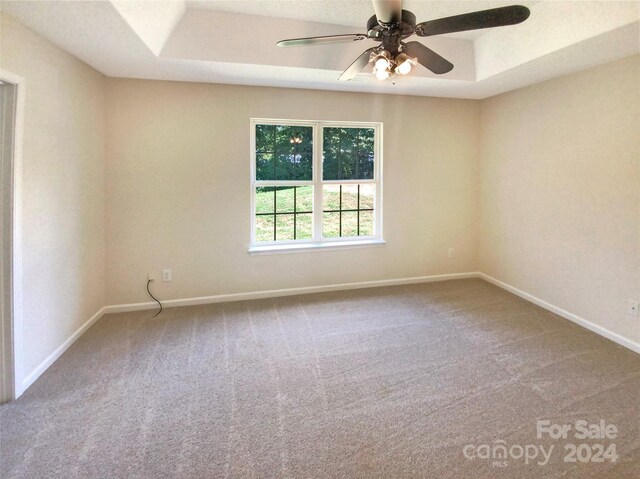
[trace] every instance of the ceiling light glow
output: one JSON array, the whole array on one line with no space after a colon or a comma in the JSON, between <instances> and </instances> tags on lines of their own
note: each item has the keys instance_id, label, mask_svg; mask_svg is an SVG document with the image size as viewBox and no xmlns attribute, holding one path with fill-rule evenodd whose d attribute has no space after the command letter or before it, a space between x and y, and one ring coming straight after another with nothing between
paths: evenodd
<instances>
[{"instance_id":1,"label":"ceiling light glow","mask_svg":"<svg viewBox=\"0 0 640 479\"><path fill-rule=\"evenodd\" d=\"M406 53L400 53L395 59L397 66L395 70L398 74L404 75L408 74L416 63L416 58L410 58Z\"/></svg>"},{"instance_id":2,"label":"ceiling light glow","mask_svg":"<svg viewBox=\"0 0 640 479\"><path fill-rule=\"evenodd\" d=\"M374 69L374 73L375 77L379 80L384 80L390 77L390 73L388 69L379 70L378 68Z\"/></svg>"},{"instance_id":3,"label":"ceiling light glow","mask_svg":"<svg viewBox=\"0 0 640 479\"><path fill-rule=\"evenodd\" d=\"M411 70L412 66L410 62L403 62L403 63L399 65L397 69L398 73L404 75L408 74Z\"/></svg>"},{"instance_id":4,"label":"ceiling light glow","mask_svg":"<svg viewBox=\"0 0 640 479\"><path fill-rule=\"evenodd\" d=\"M378 71L383 71L387 69L388 69L389 65L390 65L389 60L383 57L380 57L376 60L375 65L375 69Z\"/></svg>"},{"instance_id":5,"label":"ceiling light glow","mask_svg":"<svg viewBox=\"0 0 640 479\"><path fill-rule=\"evenodd\" d=\"M385 50L380 50L382 51L377 51L371 54L370 62L371 60L374 64L374 70L379 71L390 70L392 63L391 56L389 52Z\"/></svg>"}]
</instances>

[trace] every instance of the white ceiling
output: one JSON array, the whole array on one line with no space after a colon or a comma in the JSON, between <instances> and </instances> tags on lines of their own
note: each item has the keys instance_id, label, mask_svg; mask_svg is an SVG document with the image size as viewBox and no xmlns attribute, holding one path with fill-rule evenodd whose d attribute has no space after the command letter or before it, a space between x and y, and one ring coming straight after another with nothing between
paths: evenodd
<instances>
[{"instance_id":1,"label":"white ceiling","mask_svg":"<svg viewBox=\"0 0 640 479\"><path fill-rule=\"evenodd\" d=\"M371 0L353 0L349 1L339 0L187 0L187 4L191 8L212 10L308 21L353 27L352 33L366 33L366 22L374 13ZM410 11L415 14L418 22L456 15L481 10L506 6L514 4L514 0L503 0L499 1L485 0L403 0L403 9ZM447 35L452 37L472 40L481 35L483 31L471 31ZM542 0L523 0L515 3L529 7Z\"/></svg>"},{"instance_id":2,"label":"white ceiling","mask_svg":"<svg viewBox=\"0 0 640 479\"><path fill-rule=\"evenodd\" d=\"M359 54L375 42L368 40L352 43L282 49L274 45L281 38L364 32L366 21L374 13L369 0L184 0L22 1L3 0L0 9L108 76L221 83L470 98L483 98L640 52L640 1L460 1L404 0L404 8L413 12L420 21L517 3L531 8L531 17L521 25L420 39L413 37L452 61L455 70L438 77L421 67L394 83L374 81L367 72L350 82L340 82L336 78Z\"/></svg>"}]
</instances>

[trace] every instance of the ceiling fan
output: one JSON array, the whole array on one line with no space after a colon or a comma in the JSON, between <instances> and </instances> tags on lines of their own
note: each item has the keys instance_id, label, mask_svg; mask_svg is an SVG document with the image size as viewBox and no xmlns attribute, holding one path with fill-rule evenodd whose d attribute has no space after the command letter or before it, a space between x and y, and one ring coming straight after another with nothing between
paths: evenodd
<instances>
[{"instance_id":1,"label":"ceiling fan","mask_svg":"<svg viewBox=\"0 0 640 479\"><path fill-rule=\"evenodd\" d=\"M383 80L394 77L398 74L405 75L418 63L436 74L443 74L453 70L453 64L418 41L403 42L405 39L415 34L424 37L464 31L518 24L526 20L531 12L526 6L515 5L485 10L428 21L416 24L415 14L402 9L402 0L372 0L375 13L367 22L367 33L323 36L281 40L276 45L280 47L289 47L358 41L370 39L380 42L380 46L375 46L366 50L340 75L339 80L351 80L370 63L374 64L373 71L376 78Z\"/></svg>"}]
</instances>

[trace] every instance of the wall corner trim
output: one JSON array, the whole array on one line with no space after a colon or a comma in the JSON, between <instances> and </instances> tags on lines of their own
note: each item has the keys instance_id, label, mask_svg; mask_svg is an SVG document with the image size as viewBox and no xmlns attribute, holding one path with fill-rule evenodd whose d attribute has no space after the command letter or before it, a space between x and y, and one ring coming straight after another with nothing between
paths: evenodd
<instances>
[{"instance_id":1,"label":"wall corner trim","mask_svg":"<svg viewBox=\"0 0 640 479\"><path fill-rule=\"evenodd\" d=\"M104 306L82 325L66 340L32 371L23 378L22 383L22 389L21 394L37 380L62 354L86 331L105 314L105 307Z\"/></svg>"},{"instance_id":2,"label":"wall corner trim","mask_svg":"<svg viewBox=\"0 0 640 479\"><path fill-rule=\"evenodd\" d=\"M499 280L484 273L479 273L480 278L520 297L549 311L577 324L624 347L629 349L634 352L640 354L640 344L634 341L616 333L556 306Z\"/></svg>"}]
</instances>

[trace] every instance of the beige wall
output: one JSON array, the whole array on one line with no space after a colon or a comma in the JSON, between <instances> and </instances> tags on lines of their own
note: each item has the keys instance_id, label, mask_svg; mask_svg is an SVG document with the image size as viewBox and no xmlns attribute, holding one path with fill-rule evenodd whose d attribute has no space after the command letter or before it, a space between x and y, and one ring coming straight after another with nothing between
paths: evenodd
<instances>
[{"instance_id":1,"label":"beige wall","mask_svg":"<svg viewBox=\"0 0 640 479\"><path fill-rule=\"evenodd\" d=\"M479 260L480 270L500 280L636 342L640 342L640 319L627 314L627 300L640 298L640 57L635 56L482 101L481 131L480 198L481 206Z\"/></svg>"},{"instance_id":2,"label":"beige wall","mask_svg":"<svg viewBox=\"0 0 640 479\"><path fill-rule=\"evenodd\" d=\"M174 271L172 283L155 282L154 288L160 298L169 299L438 274L474 271L477 245L476 209L479 102L472 101L171 82L108 79L107 230L107 287L109 304L149 301L145 288L147 272L170 268ZM247 253L250 237L250 117L330 120L379 121L384 123L384 235L387 245L365 249L251 256ZM448 247L455 247L455 258L447 257Z\"/></svg>"},{"instance_id":3,"label":"beige wall","mask_svg":"<svg viewBox=\"0 0 640 479\"><path fill-rule=\"evenodd\" d=\"M22 348L23 354L22 371L24 376L29 374L105 304L104 182L105 178L104 145L104 76L24 27L6 15L1 15L0 67L26 79L23 154L22 201L23 303Z\"/></svg>"}]
</instances>

